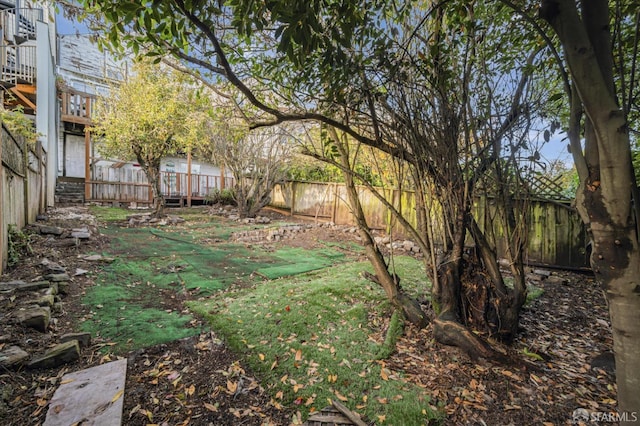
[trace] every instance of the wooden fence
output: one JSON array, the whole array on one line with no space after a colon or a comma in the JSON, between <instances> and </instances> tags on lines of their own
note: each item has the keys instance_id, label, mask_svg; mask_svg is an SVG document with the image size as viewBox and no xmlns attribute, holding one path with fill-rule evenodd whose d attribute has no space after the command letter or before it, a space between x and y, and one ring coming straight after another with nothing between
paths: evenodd
<instances>
[{"instance_id":1,"label":"wooden fence","mask_svg":"<svg viewBox=\"0 0 640 426\"><path fill-rule=\"evenodd\" d=\"M47 164L46 153L39 143L34 146L29 146L20 138L14 138L2 124L0 151L1 166L0 171L0 236L1 240L0 249L1 268L3 271L7 264L8 236L10 225L14 225L19 229L35 221L38 214L46 210L46 188Z\"/></svg>"},{"instance_id":2,"label":"wooden fence","mask_svg":"<svg viewBox=\"0 0 640 426\"><path fill-rule=\"evenodd\" d=\"M555 201L531 200L529 204L528 246L525 258L528 263L574 268L588 267L587 238L586 233L578 214L569 204ZM271 206L287 209L294 215L302 215L324 220L329 220L337 224L353 225L354 223L347 200L346 189L343 184L324 183L288 182L276 187L272 194ZM387 207L366 187L358 187L361 203L369 224L373 228L387 231L399 237L404 235L403 229L398 225ZM480 226L485 229L489 237L495 240L499 255L503 255L505 246L503 231L496 219L495 200L489 197L481 197L474 200L473 213ZM407 218L412 225L416 226L415 193L411 191L403 191L387 189L378 189L379 193ZM431 208L431 219L437 229L442 227L441 212L434 204Z\"/></svg>"},{"instance_id":3,"label":"wooden fence","mask_svg":"<svg viewBox=\"0 0 640 426\"><path fill-rule=\"evenodd\" d=\"M89 183L90 187L90 201L97 202L150 204L153 200L151 187L145 174L142 169L121 166L117 164L109 166L95 166L92 170L92 179ZM211 175L193 174L177 172L161 172L161 190L164 197L169 200L176 199L182 203L188 200L205 200L208 195L216 189L223 189L233 185L233 178Z\"/></svg>"}]
</instances>

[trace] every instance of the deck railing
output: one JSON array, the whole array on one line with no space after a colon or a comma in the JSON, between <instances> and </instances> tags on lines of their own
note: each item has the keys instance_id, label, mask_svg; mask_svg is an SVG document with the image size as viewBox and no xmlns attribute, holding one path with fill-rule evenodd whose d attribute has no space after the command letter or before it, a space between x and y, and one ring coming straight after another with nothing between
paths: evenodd
<instances>
[{"instance_id":1,"label":"deck railing","mask_svg":"<svg viewBox=\"0 0 640 426\"><path fill-rule=\"evenodd\" d=\"M36 77L36 46L23 44L30 40L36 40L36 22L43 19L43 9L28 8L0 10L0 30L1 34L0 41L0 81L14 84L33 84Z\"/></svg>"},{"instance_id":2,"label":"deck railing","mask_svg":"<svg viewBox=\"0 0 640 426\"><path fill-rule=\"evenodd\" d=\"M93 106L95 98L95 95L88 94L71 90L61 92L62 121L84 124L89 124L91 120Z\"/></svg>"}]
</instances>

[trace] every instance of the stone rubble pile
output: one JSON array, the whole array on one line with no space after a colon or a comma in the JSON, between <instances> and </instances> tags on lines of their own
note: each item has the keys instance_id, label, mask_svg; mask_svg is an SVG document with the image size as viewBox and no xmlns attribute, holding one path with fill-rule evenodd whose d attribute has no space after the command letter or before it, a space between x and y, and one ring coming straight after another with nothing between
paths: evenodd
<instances>
[{"instance_id":1,"label":"stone rubble pile","mask_svg":"<svg viewBox=\"0 0 640 426\"><path fill-rule=\"evenodd\" d=\"M308 232L309 230L317 228L324 228L335 227L335 225L331 223L319 223L317 224L286 225L276 228L267 228L236 232L231 235L231 239L238 242L253 243L257 243L267 241L278 241L295 238L297 234Z\"/></svg>"},{"instance_id":2,"label":"stone rubble pile","mask_svg":"<svg viewBox=\"0 0 640 426\"><path fill-rule=\"evenodd\" d=\"M129 227L159 226L163 226L174 225L185 222L185 219L178 216L173 215L169 215L161 218L155 217L150 213L136 213L138 214L133 214L126 217L127 222Z\"/></svg>"},{"instance_id":3,"label":"stone rubble pile","mask_svg":"<svg viewBox=\"0 0 640 426\"><path fill-rule=\"evenodd\" d=\"M57 318L63 309L63 299L69 292L74 276L85 275L88 271L79 268L72 272L67 271L65 267L44 257L39 263L41 273L30 281L19 280L0 282L0 300L6 308L0 311L0 324L4 324L0 331L0 369L34 368L53 368L79 359L81 348L90 344L90 335L86 333L76 333L59 336L55 333ZM52 216L44 215L37 216L37 222L27 228L45 236L47 245L54 247L79 245L91 239L93 234L99 235L95 220L92 215L83 216L76 213L53 209ZM77 228L68 228L47 224L52 218L61 215L66 219L75 214L71 219L78 219L87 223ZM43 333L51 343L46 350L39 350L32 345L33 340L28 338L30 329ZM98 262L109 262L113 260L97 255L88 256L80 255L84 260Z\"/></svg>"},{"instance_id":4,"label":"stone rubble pile","mask_svg":"<svg viewBox=\"0 0 640 426\"><path fill-rule=\"evenodd\" d=\"M63 299L68 293L72 278L66 271L57 264L45 258L41 263L45 273L35 281L29 282L20 280L5 282L0 282L0 296L16 302L16 306L7 313L0 314L0 322L14 326L14 333L0 335L0 368L53 368L77 360L80 355L80 350L91 342L89 333L80 333L66 334L56 338L49 328L57 323L56 315L62 312L63 306ZM25 332L15 333L16 330L32 329L44 334L51 333L53 346L43 352L35 353L28 347L29 339L24 339Z\"/></svg>"},{"instance_id":5,"label":"stone rubble pile","mask_svg":"<svg viewBox=\"0 0 640 426\"><path fill-rule=\"evenodd\" d=\"M237 221L241 223L250 224L267 224L271 223L271 218L264 216L257 216L254 218L240 218L237 208L229 205L222 206L220 205L214 205L209 208L209 214L219 216L223 216L231 220Z\"/></svg>"}]
</instances>

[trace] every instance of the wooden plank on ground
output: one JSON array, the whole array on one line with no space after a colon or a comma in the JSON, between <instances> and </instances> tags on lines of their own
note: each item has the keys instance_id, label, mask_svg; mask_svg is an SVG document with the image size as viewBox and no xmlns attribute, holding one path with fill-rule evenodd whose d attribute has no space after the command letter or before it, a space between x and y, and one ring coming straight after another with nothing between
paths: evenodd
<instances>
[{"instance_id":1,"label":"wooden plank on ground","mask_svg":"<svg viewBox=\"0 0 640 426\"><path fill-rule=\"evenodd\" d=\"M121 426L127 359L122 359L80 371L63 375L60 386L56 391L50 403L45 422L43 426L67 426L76 424L100 426Z\"/></svg>"}]
</instances>

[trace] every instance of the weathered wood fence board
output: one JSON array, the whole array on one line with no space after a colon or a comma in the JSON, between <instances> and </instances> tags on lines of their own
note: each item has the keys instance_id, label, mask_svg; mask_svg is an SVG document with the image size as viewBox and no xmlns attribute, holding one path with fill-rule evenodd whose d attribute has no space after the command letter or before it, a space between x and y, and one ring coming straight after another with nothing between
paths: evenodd
<instances>
[{"instance_id":1,"label":"weathered wood fence board","mask_svg":"<svg viewBox=\"0 0 640 426\"><path fill-rule=\"evenodd\" d=\"M119 202L126 203L130 202L145 203L151 203L153 199L150 185L146 176L142 169L127 167L115 167L110 165L92 167L91 194L90 201L103 202ZM180 172L163 172L161 174L161 190L164 197L191 197L203 199L215 189L223 189L223 184L221 176L194 174L190 174L191 184L189 189L189 174ZM227 176L224 183L225 187L233 185L233 179Z\"/></svg>"},{"instance_id":2,"label":"weathered wood fence board","mask_svg":"<svg viewBox=\"0 0 640 426\"><path fill-rule=\"evenodd\" d=\"M528 223L526 261L530 263L537 263L565 267L588 267L586 232L577 213L568 205L556 201L530 200L528 207L529 219ZM289 210L293 215L302 215L331 221L337 224L350 225L355 224L348 205L345 186L341 184L329 183L289 182L275 188L272 193L272 206ZM369 224L372 228L386 230L399 238L407 234L388 209L367 187L357 187L361 203ZM485 229L489 238L495 241L499 255L504 255L506 244L503 231L496 217L497 213L495 200L490 197L478 197L474 202L472 211L481 228ZM377 189L415 228L417 222L416 211L416 197L413 191ZM437 242L443 241L442 236L444 219L441 208L434 202L427 206L430 219L434 229L434 237Z\"/></svg>"},{"instance_id":3,"label":"weathered wood fence board","mask_svg":"<svg viewBox=\"0 0 640 426\"><path fill-rule=\"evenodd\" d=\"M46 200L46 154L39 143L31 147L20 138L14 138L3 125L0 137L1 141L0 156L1 161L0 174L0 264L3 271L7 261L9 225L14 225L19 229L35 221L38 214L44 211Z\"/></svg>"}]
</instances>

